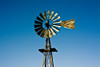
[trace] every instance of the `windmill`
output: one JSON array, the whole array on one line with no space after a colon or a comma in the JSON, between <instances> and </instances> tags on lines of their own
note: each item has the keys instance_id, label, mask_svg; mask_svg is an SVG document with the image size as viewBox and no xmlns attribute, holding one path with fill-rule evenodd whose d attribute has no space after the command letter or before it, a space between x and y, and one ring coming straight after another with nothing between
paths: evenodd
<instances>
[{"instance_id":1,"label":"windmill","mask_svg":"<svg viewBox=\"0 0 100 67\"><path fill-rule=\"evenodd\" d=\"M56 13L53 11L50 12L48 9L47 13L45 10L44 12L39 14L39 16L37 16L35 22L34 27L36 32L40 37L45 38L46 38L45 44L45 48L43 49L39 49L40 52L43 53L44 57L43 58L43 62L42 67L54 67L53 57L52 52L57 52L56 48L53 48L51 47L50 38L56 35L58 31L59 33L60 29L61 26L65 28L74 29L75 28L74 23L74 19L69 20L65 21L63 21L61 20L59 15L57 14L59 13Z\"/></svg>"}]
</instances>

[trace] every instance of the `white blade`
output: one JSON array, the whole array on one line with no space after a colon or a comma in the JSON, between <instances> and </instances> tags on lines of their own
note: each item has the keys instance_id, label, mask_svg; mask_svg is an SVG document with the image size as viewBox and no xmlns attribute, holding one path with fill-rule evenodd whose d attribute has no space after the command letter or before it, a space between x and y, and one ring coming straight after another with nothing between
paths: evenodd
<instances>
[{"instance_id":1,"label":"white blade","mask_svg":"<svg viewBox=\"0 0 100 67\"><path fill-rule=\"evenodd\" d=\"M52 11L49 19L51 19L52 15L53 15L54 11Z\"/></svg>"},{"instance_id":2,"label":"white blade","mask_svg":"<svg viewBox=\"0 0 100 67\"><path fill-rule=\"evenodd\" d=\"M59 29L58 29L54 27L51 27L58 32L59 32Z\"/></svg>"},{"instance_id":3,"label":"white blade","mask_svg":"<svg viewBox=\"0 0 100 67\"><path fill-rule=\"evenodd\" d=\"M59 13L54 13L56 14L50 19L53 20L58 14Z\"/></svg>"},{"instance_id":4,"label":"white blade","mask_svg":"<svg viewBox=\"0 0 100 67\"><path fill-rule=\"evenodd\" d=\"M55 34L56 36L56 34L51 27L50 29L54 36Z\"/></svg>"},{"instance_id":5,"label":"white blade","mask_svg":"<svg viewBox=\"0 0 100 67\"><path fill-rule=\"evenodd\" d=\"M60 21L54 22L52 23L54 24L63 22L62 21L61 19Z\"/></svg>"},{"instance_id":6,"label":"white blade","mask_svg":"<svg viewBox=\"0 0 100 67\"><path fill-rule=\"evenodd\" d=\"M58 25L54 25L53 26L61 28L60 27L62 26Z\"/></svg>"},{"instance_id":7,"label":"white blade","mask_svg":"<svg viewBox=\"0 0 100 67\"><path fill-rule=\"evenodd\" d=\"M60 16L57 17L57 18L52 21L55 21L57 20L60 19Z\"/></svg>"}]
</instances>

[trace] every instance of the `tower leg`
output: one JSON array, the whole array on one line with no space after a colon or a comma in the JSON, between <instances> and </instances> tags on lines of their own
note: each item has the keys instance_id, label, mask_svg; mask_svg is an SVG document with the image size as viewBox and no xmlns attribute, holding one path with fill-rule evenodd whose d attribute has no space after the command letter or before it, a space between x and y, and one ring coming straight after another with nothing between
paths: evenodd
<instances>
[{"instance_id":1,"label":"tower leg","mask_svg":"<svg viewBox=\"0 0 100 67\"><path fill-rule=\"evenodd\" d=\"M50 52L50 62L51 66L49 67L54 67L53 59L52 52Z\"/></svg>"},{"instance_id":2,"label":"tower leg","mask_svg":"<svg viewBox=\"0 0 100 67\"><path fill-rule=\"evenodd\" d=\"M43 61L42 67L44 67L45 59L45 54L44 52Z\"/></svg>"}]
</instances>

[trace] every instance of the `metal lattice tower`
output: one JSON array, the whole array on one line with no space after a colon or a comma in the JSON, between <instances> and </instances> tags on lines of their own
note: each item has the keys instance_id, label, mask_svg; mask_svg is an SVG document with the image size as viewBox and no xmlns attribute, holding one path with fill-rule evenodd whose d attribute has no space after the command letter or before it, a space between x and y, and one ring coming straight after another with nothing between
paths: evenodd
<instances>
[{"instance_id":1,"label":"metal lattice tower","mask_svg":"<svg viewBox=\"0 0 100 67\"><path fill-rule=\"evenodd\" d=\"M38 14L40 15L36 17L38 18L36 18L34 26L35 30L40 37L45 38L46 38L45 47L44 49L39 49L40 52L43 53L44 57L43 58L43 62L42 67L54 67L53 57L52 52L57 52L57 50L56 49L51 47L50 39L52 36L58 34L56 33L60 31L59 27L60 28L62 26L65 28L74 29L75 28L74 23L74 19L66 21L61 22L63 21L60 19L60 16L58 16L58 13L54 13L54 11L51 12L51 15L49 10L46 14L46 11L45 10L43 13L43 16L42 13Z\"/></svg>"},{"instance_id":2,"label":"metal lattice tower","mask_svg":"<svg viewBox=\"0 0 100 67\"><path fill-rule=\"evenodd\" d=\"M53 59L52 52L56 52L58 51L54 48L51 48L50 38L47 38L46 41L45 49L39 49L39 51L43 53L44 57L43 58L43 63L42 67L54 67Z\"/></svg>"}]
</instances>

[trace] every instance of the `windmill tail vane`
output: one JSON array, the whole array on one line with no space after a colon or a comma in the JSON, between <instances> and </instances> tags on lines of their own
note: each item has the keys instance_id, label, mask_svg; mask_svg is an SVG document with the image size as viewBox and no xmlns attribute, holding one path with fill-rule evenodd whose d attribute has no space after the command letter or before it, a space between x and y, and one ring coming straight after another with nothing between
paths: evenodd
<instances>
[{"instance_id":1,"label":"windmill tail vane","mask_svg":"<svg viewBox=\"0 0 100 67\"><path fill-rule=\"evenodd\" d=\"M58 31L59 33L60 29L61 26L65 28L74 29L75 27L75 23L74 25L75 21L74 19L73 19L65 21L63 21L61 20L59 15L57 14L59 13L56 13L53 11L50 12L49 9L46 14L46 11L44 11L44 12L39 14L39 17L38 15L35 21L34 27L36 32L40 37L45 38L46 38L45 44L45 48L43 49L39 49L40 52L43 53L44 57L43 58L43 62L42 67L54 67L53 57L52 52L57 52L56 48L52 48L51 45L50 38L56 35Z\"/></svg>"},{"instance_id":2,"label":"windmill tail vane","mask_svg":"<svg viewBox=\"0 0 100 67\"><path fill-rule=\"evenodd\" d=\"M59 24L65 28L74 29L75 29L75 21L76 20L73 19L69 20L61 22L61 24Z\"/></svg>"}]
</instances>

